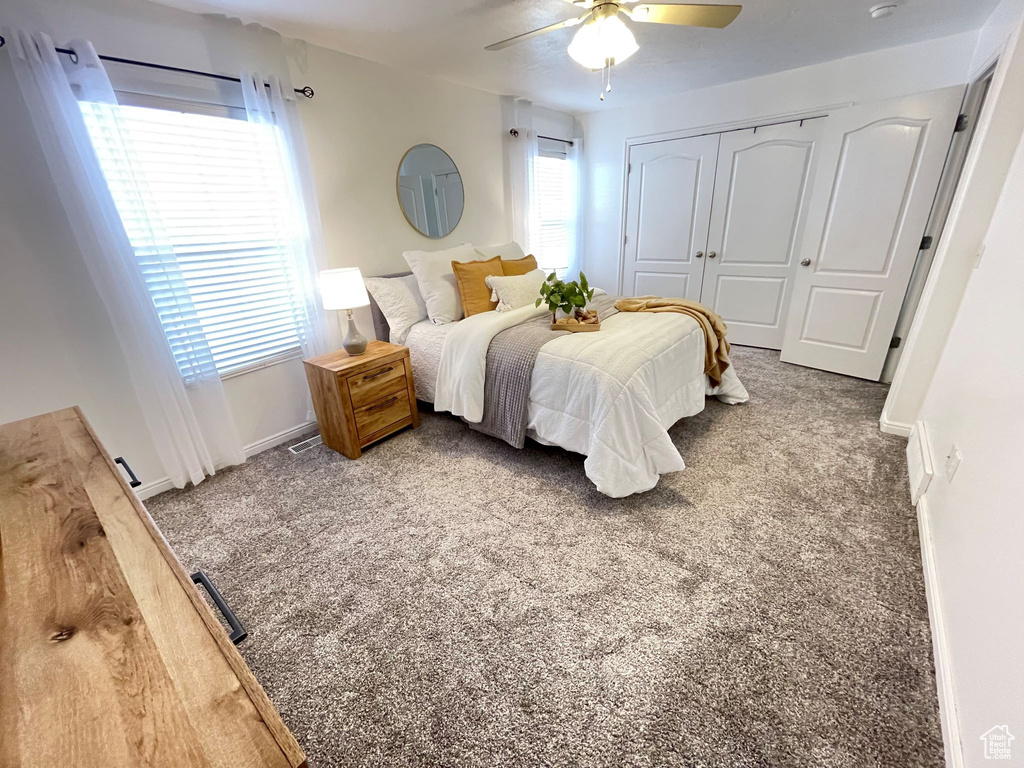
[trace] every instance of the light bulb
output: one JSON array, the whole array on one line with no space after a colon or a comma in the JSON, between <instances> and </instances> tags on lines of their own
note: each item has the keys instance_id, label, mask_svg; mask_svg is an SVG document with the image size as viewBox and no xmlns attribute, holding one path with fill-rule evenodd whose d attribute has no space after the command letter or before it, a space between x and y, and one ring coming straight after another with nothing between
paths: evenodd
<instances>
[{"instance_id":1,"label":"light bulb","mask_svg":"<svg viewBox=\"0 0 1024 768\"><path fill-rule=\"evenodd\" d=\"M579 29L568 47L568 53L576 62L589 69L601 69L611 60L616 64L620 64L639 49L632 33L616 14L598 19L583 26Z\"/></svg>"}]
</instances>

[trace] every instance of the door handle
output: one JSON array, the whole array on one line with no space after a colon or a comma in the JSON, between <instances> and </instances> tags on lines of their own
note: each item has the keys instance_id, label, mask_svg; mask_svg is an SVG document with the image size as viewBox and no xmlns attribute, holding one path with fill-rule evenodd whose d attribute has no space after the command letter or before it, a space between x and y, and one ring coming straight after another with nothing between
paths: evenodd
<instances>
[{"instance_id":1,"label":"door handle","mask_svg":"<svg viewBox=\"0 0 1024 768\"><path fill-rule=\"evenodd\" d=\"M708 259L712 259L716 258L717 254L715 251L710 251L708 254Z\"/></svg>"},{"instance_id":2,"label":"door handle","mask_svg":"<svg viewBox=\"0 0 1024 768\"><path fill-rule=\"evenodd\" d=\"M699 250L693 255L698 259L703 258L704 254L703 251Z\"/></svg>"},{"instance_id":3,"label":"door handle","mask_svg":"<svg viewBox=\"0 0 1024 768\"><path fill-rule=\"evenodd\" d=\"M805 258L800 261L800 265L804 267L806 267L810 265L811 264L811 260L809 258Z\"/></svg>"}]
</instances>

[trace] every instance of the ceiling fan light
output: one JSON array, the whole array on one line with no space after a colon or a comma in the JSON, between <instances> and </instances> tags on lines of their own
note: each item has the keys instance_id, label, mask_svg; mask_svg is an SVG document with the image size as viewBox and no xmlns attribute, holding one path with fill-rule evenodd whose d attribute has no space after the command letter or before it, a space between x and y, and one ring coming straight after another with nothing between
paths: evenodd
<instances>
[{"instance_id":1,"label":"ceiling fan light","mask_svg":"<svg viewBox=\"0 0 1024 768\"><path fill-rule=\"evenodd\" d=\"M613 59L615 64L620 64L639 49L632 33L617 15L611 15L586 24L579 29L568 47L568 53L576 62L591 70L604 68L608 59Z\"/></svg>"}]
</instances>

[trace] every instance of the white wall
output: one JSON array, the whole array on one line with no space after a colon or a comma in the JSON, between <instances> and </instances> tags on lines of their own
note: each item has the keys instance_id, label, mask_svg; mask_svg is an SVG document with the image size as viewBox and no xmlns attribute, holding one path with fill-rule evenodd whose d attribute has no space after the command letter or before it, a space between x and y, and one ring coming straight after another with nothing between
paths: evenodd
<instances>
[{"instance_id":1,"label":"white wall","mask_svg":"<svg viewBox=\"0 0 1024 768\"><path fill-rule=\"evenodd\" d=\"M938 589L931 597L939 602L962 742L963 765L985 766L980 735L996 724L1006 725L1017 738L1013 748L1019 762L1024 754L1024 528L1021 463L1024 458L1024 358L1020 353L1024 314L1024 261L1021 257L1024 228L1024 141L1020 142L987 236L985 255L971 276L919 416L926 426L937 471L922 502L921 514L930 533ZM951 482L943 470L944 458L955 443L964 458Z\"/></svg>"},{"instance_id":2,"label":"white wall","mask_svg":"<svg viewBox=\"0 0 1024 768\"><path fill-rule=\"evenodd\" d=\"M500 104L497 96L396 70L302 42L284 41L268 30L130 0L94 0L88 4L63 0L16 0L4 4L3 24L41 27L62 44L78 36L92 41L100 53L228 73L247 67L267 72L289 65L295 85L312 85L317 97L301 103L331 267L358 265L367 276L405 269L401 251L415 248L432 249L465 242L495 244L511 238L505 213ZM109 321L89 281L21 100L6 52L0 54L0 214L0 352L3 362L0 395L0 423L79 403L111 452L127 456L145 482L164 477L125 372L125 361L111 333ZM395 173L405 150L425 141L447 150L460 169L466 192L465 213L455 232L442 240L428 240L406 223L396 199ZM244 443L256 444L309 422L308 394L301 362L294 360L227 380L224 385ZM358 315L363 332L373 331L367 310Z\"/></svg>"},{"instance_id":3,"label":"white wall","mask_svg":"<svg viewBox=\"0 0 1024 768\"><path fill-rule=\"evenodd\" d=\"M581 115L585 139L584 168L584 266L592 283L612 290L618 285L621 244L626 140L725 124L744 123L854 102L878 100L967 82L976 41L976 33L964 34L875 52L688 93L639 106Z\"/></svg>"}]
</instances>

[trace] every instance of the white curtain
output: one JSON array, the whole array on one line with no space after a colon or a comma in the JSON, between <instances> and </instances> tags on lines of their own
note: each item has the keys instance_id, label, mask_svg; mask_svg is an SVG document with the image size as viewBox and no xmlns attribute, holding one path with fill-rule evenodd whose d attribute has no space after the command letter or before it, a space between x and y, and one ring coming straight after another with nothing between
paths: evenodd
<instances>
[{"instance_id":1,"label":"white curtain","mask_svg":"<svg viewBox=\"0 0 1024 768\"><path fill-rule=\"evenodd\" d=\"M240 76L244 101L249 122L278 128L272 134L276 141L273 147L256 148L256 151L274 151L283 167L289 188L283 198L292 204L289 220L295 224L290 251L293 255L293 283L297 295L293 304L304 312L300 325L306 329L302 342L304 356L309 357L325 353L329 350L328 334L317 287L317 278L320 270L327 269L328 263L323 237L315 184L295 95L291 85L272 75L265 79L257 73L243 72Z\"/></svg>"},{"instance_id":2,"label":"white curtain","mask_svg":"<svg viewBox=\"0 0 1024 768\"><path fill-rule=\"evenodd\" d=\"M131 178L128 187L138 194L133 206L138 217L149 217L144 247L138 255L129 239L95 153L81 109L85 109L109 142L120 143L119 151L127 158L132 154L120 125L114 93L102 64L90 42L78 40L69 43L77 57L58 57L52 40L44 33L4 30L11 49L12 66L62 202L91 278L112 322L115 334L125 355L132 383L156 448L171 481L178 487L201 481L220 467L244 462L244 453L218 375L173 253L161 235L160 221L147 203L144 179ZM193 340L187 371L179 370L139 264L144 259L149 271L163 271L160 313L172 312ZM125 164L124 173L131 174L131 164Z\"/></svg>"},{"instance_id":3,"label":"white curtain","mask_svg":"<svg viewBox=\"0 0 1024 768\"><path fill-rule=\"evenodd\" d=\"M582 199L582 163L583 141L582 137L574 137L566 152L566 159L569 164L569 210L567 223L568 257L568 262L566 271L567 279L575 281L583 268L582 219L581 211Z\"/></svg>"},{"instance_id":4,"label":"white curtain","mask_svg":"<svg viewBox=\"0 0 1024 768\"><path fill-rule=\"evenodd\" d=\"M536 248L539 231L539 216L532 191L533 187L534 162L539 153L538 138L533 126L532 103L526 100L516 100L514 104L513 129L519 134L508 141L509 153L509 168L511 180L513 227L513 238L528 254Z\"/></svg>"}]
</instances>

